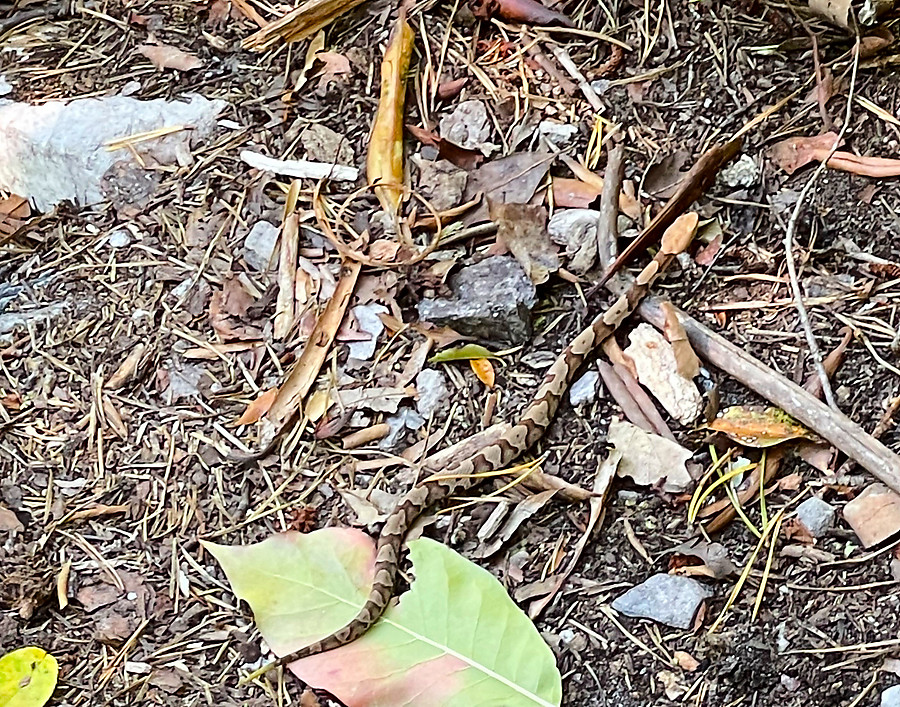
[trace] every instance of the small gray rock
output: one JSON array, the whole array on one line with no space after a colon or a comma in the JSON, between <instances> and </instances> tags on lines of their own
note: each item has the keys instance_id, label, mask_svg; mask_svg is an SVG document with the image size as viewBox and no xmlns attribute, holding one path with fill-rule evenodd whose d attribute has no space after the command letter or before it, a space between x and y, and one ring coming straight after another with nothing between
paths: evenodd
<instances>
[{"instance_id":1,"label":"small gray rock","mask_svg":"<svg viewBox=\"0 0 900 707\"><path fill-rule=\"evenodd\" d=\"M445 375L440 371L433 369L423 369L416 377L416 387L418 395L417 408L418 412L423 418L427 418L442 405L449 395Z\"/></svg>"},{"instance_id":2,"label":"small gray rock","mask_svg":"<svg viewBox=\"0 0 900 707\"><path fill-rule=\"evenodd\" d=\"M546 137L558 147L563 147L569 145L578 134L578 126L576 125L562 123L554 120L542 120L538 126L538 133Z\"/></svg>"},{"instance_id":3,"label":"small gray rock","mask_svg":"<svg viewBox=\"0 0 900 707\"><path fill-rule=\"evenodd\" d=\"M462 334L490 341L517 344L526 342L532 334L531 310L536 300L535 286L514 258L507 256L494 256L462 269L459 273L451 277L450 284L454 294L452 298L423 300L418 306L420 319L442 326L448 326Z\"/></svg>"},{"instance_id":4,"label":"small gray rock","mask_svg":"<svg viewBox=\"0 0 900 707\"><path fill-rule=\"evenodd\" d=\"M438 211L448 210L462 203L468 181L468 173L446 160L430 161L419 155L413 155L413 161L419 170L418 187L421 194Z\"/></svg>"},{"instance_id":5,"label":"small gray rock","mask_svg":"<svg viewBox=\"0 0 900 707\"><path fill-rule=\"evenodd\" d=\"M248 266L259 272L263 272L267 270L278 236L278 229L267 221L258 221L251 229L245 238L243 249L243 257Z\"/></svg>"},{"instance_id":6,"label":"small gray rock","mask_svg":"<svg viewBox=\"0 0 900 707\"><path fill-rule=\"evenodd\" d=\"M107 243L109 247L114 249L125 248L131 244L131 235L126 229L122 228L123 229L117 229L110 233L107 239Z\"/></svg>"},{"instance_id":7,"label":"small gray rock","mask_svg":"<svg viewBox=\"0 0 900 707\"><path fill-rule=\"evenodd\" d=\"M589 370L571 385L569 392L570 403L574 407L586 403L590 403L596 400L599 377L599 373L593 370Z\"/></svg>"},{"instance_id":8,"label":"small gray rock","mask_svg":"<svg viewBox=\"0 0 900 707\"><path fill-rule=\"evenodd\" d=\"M882 692L880 706L883 707L900 707L900 685L895 685L886 689Z\"/></svg>"},{"instance_id":9,"label":"small gray rock","mask_svg":"<svg viewBox=\"0 0 900 707\"><path fill-rule=\"evenodd\" d=\"M809 497L797 507L797 517L800 522L814 538L819 538L833 527L836 511L834 507L817 497Z\"/></svg>"},{"instance_id":10,"label":"small gray rock","mask_svg":"<svg viewBox=\"0 0 900 707\"><path fill-rule=\"evenodd\" d=\"M738 187L749 187L757 182L759 175L759 168L751 156L744 154L736 161L721 171L720 176L722 181L728 186L733 188Z\"/></svg>"},{"instance_id":11,"label":"small gray rock","mask_svg":"<svg viewBox=\"0 0 900 707\"><path fill-rule=\"evenodd\" d=\"M649 618L672 627L682 629L690 628L701 602L712 595L712 591L698 581L688 577L660 573L653 576L641 584L634 587L618 598L611 604L614 609L630 617Z\"/></svg>"},{"instance_id":12,"label":"small gray rock","mask_svg":"<svg viewBox=\"0 0 900 707\"><path fill-rule=\"evenodd\" d=\"M483 102L474 99L458 103L452 113L442 118L439 124L440 136L456 145L465 149L478 149L487 141L491 134L492 126L487 110Z\"/></svg>"}]
</instances>

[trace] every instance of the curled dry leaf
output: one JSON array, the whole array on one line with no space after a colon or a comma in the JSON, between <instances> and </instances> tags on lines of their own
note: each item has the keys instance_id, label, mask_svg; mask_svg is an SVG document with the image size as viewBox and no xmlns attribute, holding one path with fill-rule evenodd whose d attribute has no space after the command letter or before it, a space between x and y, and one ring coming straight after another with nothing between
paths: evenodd
<instances>
[{"instance_id":1,"label":"curled dry leaf","mask_svg":"<svg viewBox=\"0 0 900 707\"><path fill-rule=\"evenodd\" d=\"M190 71L202 67L204 62L194 55L172 46L163 44L145 44L138 47L137 51L148 59L156 68L161 70L170 69L182 71Z\"/></svg>"},{"instance_id":2,"label":"curled dry leaf","mask_svg":"<svg viewBox=\"0 0 900 707\"><path fill-rule=\"evenodd\" d=\"M370 185L382 184L386 186L376 188L375 193L386 213L396 214L402 197L403 171L403 120L406 90L406 82L415 36L413 29L406 21L402 12L382 61L380 98L372 129L367 156L367 178Z\"/></svg>"},{"instance_id":3,"label":"curled dry leaf","mask_svg":"<svg viewBox=\"0 0 900 707\"><path fill-rule=\"evenodd\" d=\"M828 154L839 136L833 132L830 132L811 137L792 137L775 144L769 151L770 156L775 163L788 174L792 175L795 171L815 160L824 150L824 155Z\"/></svg>"},{"instance_id":4,"label":"curled dry leaf","mask_svg":"<svg viewBox=\"0 0 900 707\"><path fill-rule=\"evenodd\" d=\"M685 425L691 424L703 410L703 400L695 384L679 370L679 364L675 348L650 324L643 323L632 331L629 337L631 342L624 352L634 365L639 382L648 389L659 401L668 413ZM685 345L690 348L685 339L682 343L681 354L685 355ZM690 367L690 361L682 361L682 366Z\"/></svg>"},{"instance_id":5,"label":"curled dry leaf","mask_svg":"<svg viewBox=\"0 0 900 707\"><path fill-rule=\"evenodd\" d=\"M809 0L809 8L812 13L821 17L845 29L849 28L849 19L852 1L850 0Z\"/></svg>"},{"instance_id":6,"label":"curled dry leaf","mask_svg":"<svg viewBox=\"0 0 900 707\"><path fill-rule=\"evenodd\" d=\"M329 24L335 19L360 4L363 0L307 0L280 18L267 24L259 31L242 41L242 47L256 51L264 51L277 45L280 41L293 42L301 41Z\"/></svg>"},{"instance_id":7,"label":"curled dry leaf","mask_svg":"<svg viewBox=\"0 0 900 707\"><path fill-rule=\"evenodd\" d=\"M479 166L484 160L484 156L480 151L461 147L424 128L407 123L406 128L421 144L436 148L440 159L444 159L462 169L472 169Z\"/></svg>"},{"instance_id":8,"label":"curled dry leaf","mask_svg":"<svg viewBox=\"0 0 900 707\"><path fill-rule=\"evenodd\" d=\"M470 0L472 10L477 18L488 20L495 16L509 21L537 25L558 25L568 27L575 27L573 21L565 15L550 9L536 0Z\"/></svg>"},{"instance_id":9,"label":"curled dry leaf","mask_svg":"<svg viewBox=\"0 0 900 707\"><path fill-rule=\"evenodd\" d=\"M762 410L741 406L728 407L718 418L709 423L708 428L722 433L737 442L745 446L762 448L776 445L789 440L804 439L819 441L815 435L778 408L767 408Z\"/></svg>"},{"instance_id":10,"label":"curled dry leaf","mask_svg":"<svg viewBox=\"0 0 900 707\"><path fill-rule=\"evenodd\" d=\"M275 399L278 392L278 388L270 388L262 393L248 405L240 417L234 424L238 426L252 424L256 422L260 419L267 413Z\"/></svg>"},{"instance_id":11,"label":"curled dry leaf","mask_svg":"<svg viewBox=\"0 0 900 707\"><path fill-rule=\"evenodd\" d=\"M556 246L552 242L547 231L547 211L544 207L521 203L499 203L489 199L489 211L491 220L498 224L497 241L509 250L525 271L534 284L542 284L548 280L550 273L557 271L561 265Z\"/></svg>"},{"instance_id":12,"label":"curled dry leaf","mask_svg":"<svg viewBox=\"0 0 900 707\"><path fill-rule=\"evenodd\" d=\"M835 133L827 133L822 135L807 138L803 137L791 138L776 144L770 151L771 158L788 174L792 174L801 167L814 161L821 161L827 158L837 137ZM842 151L836 151L827 164L830 168L872 178L886 178L900 176L900 160L896 159L856 155Z\"/></svg>"},{"instance_id":13,"label":"curled dry leaf","mask_svg":"<svg viewBox=\"0 0 900 707\"><path fill-rule=\"evenodd\" d=\"M719 543L708 542L699 538L694 538L673 549L673 556L671 564L681 574L694 575L698 574L716 579L721 579L736 572L736 567L729 558L727 549Z\"/></svg>"},{"instance_id":14,"label":"curled dry leaf","mask_svg":"<svg viewBox=\"0 0 900 707\"><path fill-rule=\"evenodd\" d=\"M475 374L481 382L489 388L493 388L495 381L495 374L493 366L489 359L479 358L477 359L469 359L470 366Z\"/></svg>"},{"instance_id":15,"label":"curled dry leaf","mask_svg":"<svg viewBox=\"0 0 900 707\"><path fill-rule=\"evenodd\" d=\"M691 346L684 328L679 320L674 306L668 301L663 301L662 307L665 318L664 331L666 338L672 346L676 361L677 372L686 379L692 379L698 375L700 371L699 359Z\"/></svg>"},{"instance_id":16,"label":"curled dry leaf","mask_svg":"<svg viewBox=\"0 0 900 707\"><path fill-rule=\"evenodd\" d=\"M692 453L674 442L663 437L646 432L629 423L614 419L610 423L607 440L623 455L618 467L618 475L631 477L636 484L662 488L666 493L681 493L691 486L692 479L686 467L687 460L691 458Z\"/></svg>"},{"instance_id":17,"label":"curled dry leaf","mask_svg":"<svg viewBox=\"0 0 900 707\"><path fill-rule=\"evenodd\" d=\"M15 233L31 215L31 209L28 201L24 198L17 195L12 195L4 199L0 200L0 236L7 236Z\"/></svg>"}]
</instances>

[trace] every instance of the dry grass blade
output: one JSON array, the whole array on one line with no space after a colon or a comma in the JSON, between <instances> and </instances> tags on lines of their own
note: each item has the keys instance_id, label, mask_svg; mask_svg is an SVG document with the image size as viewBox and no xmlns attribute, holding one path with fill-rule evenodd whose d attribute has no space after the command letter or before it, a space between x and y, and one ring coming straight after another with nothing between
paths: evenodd
<instances>
[{"instance_id":1,"label":"dry grass blade","mask_svg":"<svg viewBox=\"0 0 900 707\"><path fill-rule=\"evenodd\" d=\"M273 439L277 439L281 432L295 417L301 408L303 400L315 381L328 353L354 291L362 268L359 262L349 262L343 264L335 292L318 319L298 361L285 382L280 388L276 397L263 421L271 431Z\"/></svg>"},{"instance_id":2,"label":"dry grass blade","mask_svg":"<svg viewBox=\"0 0 900 707\"><path fill-rule=\"evenodd\" d=\"M276 20L270 23L254 34L244 39L241 44L242 48L261 52L272 48L280 42L298 42L310 36L327 25L335 19L358 6L363 0L308 0Z\"/></svg>"}]
</instances>

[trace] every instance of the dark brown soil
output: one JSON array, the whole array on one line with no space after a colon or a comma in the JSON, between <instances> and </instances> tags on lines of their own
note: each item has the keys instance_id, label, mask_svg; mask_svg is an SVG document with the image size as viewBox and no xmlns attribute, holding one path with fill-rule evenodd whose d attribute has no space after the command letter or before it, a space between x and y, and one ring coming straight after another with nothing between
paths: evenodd
<instances>
[{"instance_id":1,"label":"dark brown soil","mask_svg":"<svg viewBox=\"0 0 900 707\"><path fill-rule=\"evenodd\" d=\"M194 149L195 168L164 181L157 196L136 213L122 214L110 206L61 207L10 240L0 234L0 313L62 302L63 314L0 343L0 505L14 512L22 531L0 531L0 652L31 643L52 652L60 662L60 684L52 704L279 705L299 701L304 687L295 679L244 687L237 682L261 657L260 635L198 539L247 544L288 528L349 524L355 520L335 491L372 482L332 440L316 441L308 429L258 464L242 469L225 458L241 444L257 449L257 430L233 424L258 392L279 383L298 343L213 359L187 360L185 350L216 339L208 317L208 299L233 272L244 272L240 246L249 226L264 217L278 224L288 181L260 178L237 158L247 146L279 156L293 146L300 126L319 121L346 137L358 166L363 166L377 93L377 67L393 9L379 0L364 4L328 29L327 49L349 57L353 73L286 97L305 55L305 43L256 55L239 47L255 28L235 6L165 1L98 5L16 26L5 38L0 67L21 102L116 93L136 81L135 98L172 98L191 91L230 103L223 118L237 123ZM684 503L617 481L603 522L574 573L536 623L558 655L566 705L878 705L881 692L900 678L881 668L900 632L900 586L889 569L898 542L867 552L842 520L816 547L835 557L819 562L776 555L759 618L750 618L763 563L759 563L720 631L708 633L736 578L707 582L716 591L697 630L684 632L620 616L629 639L602 610L625 589L669 567L670 550L692 536ZM760 303L716 316L723 304L788 299L789 287L753 276L784 276L783 235L789 213L769 205L785 190L801 190L811 170L788 177L767 157L767 147L786 137L823 131L815 98L807 100L814 68L807 32L788 8L751 1L724 3L561 2L580 26L613 36L633 47L613 74L594 75L610 53L608 42L555 33L588 78L610 81L602 95L606 119L624 126L628 177L641 184L651 165L680 149L692 160L713 142L727 138L760 111L798 90L798 97L747 136L744 150L761 169L749 188L714 187L698 207L723 228L724 248L709 269L688 261L664 282L667 296L787 377L802 382L813 371L794 306ZM799 227L795 250L808 296L836 295L810 314L822 350L835 347L848 320L894 366L900 281L849 254L853 247L893 263L900 262L900 189L897 182L826 171L814 190ZM518 51L529 41L516 27L479 23L462 11L456 16L444 78L471 77L463 97L485 99L504 133L492 141L506 145L524 106ZM572 285L554 278L539 290L537 335L498 372L501 401L495 419L514 419L541 375L521 360L534 352L557 352L603 303L585 304ZM587 507L552 502L486 563L512 592L540 577L557 550L570 554L588 519ZM583 410L565 406L540 448L549 454L543 470L589 489L616 405L606 396ZM857 335L834 384L842 410L870 431L900 384ZM533 117L582 116L573 156L585 153L592 113L579 94L567 96L552 76L528 63L528 95L554 99L526 107ZM860 471L838 483L794 458L781 473L802 475L797 487L773 491L768 506L777 509L808 488L840 508L871 480ZM846 141L856 153L899 158L900 129L859 105L852 105ZM839 130L846 110L850 40L824 23L813 21L822 60L838 81L827 112ZM447 443L478 429L487 393L466 368L456 375ZM900 114L900 83L892 64L875 58L862 64L855 93L895 115ZM151 36L198 55L205 67L191 72L157 71L135 50ZM397 297L407 322L415 320L415 300L433 284L420 269L401 270ZM476 549L475 533L491 509L484 505L457 515L451 544L465 554ZM741 569L756 543L746 527L736 520L718 537ZM420 13L434 53L446 34L451 4L431 2ZM138 343L147 346L134 379L116 392L101 387ZM409 330L396 338L373 376L402 369L417 335ZM270 334L276 293L270 287L247 311L246 322ZM712 370L725 406L764 402L734 381ZM128 221L141 236L121 251L104 246L102 237ZM708 464L706 434L672 425L680 441ZM195 394L171 399L170 379L184 371L197 377ZM207 291L183 300L173 289L201 274ZM461 58L475 63L500 89L494 101ZM491 236L457 245L462 261L485 251ZM699 662L692 672L664 664L678 650ZM408 101L407 122L422 125L418 101ZM329 195L339 204L351 190L331 185ZM311 182L303 184L302 208L311 209ZM439 105L431 121L453 108L456 98ZM499 62L484 59L502 37ZM899 435L890 430L882 440L896 450ZM356 201L362 218L375 201ZM60 609L60 586L70 602Z\"/></svg>"}]
</instances>

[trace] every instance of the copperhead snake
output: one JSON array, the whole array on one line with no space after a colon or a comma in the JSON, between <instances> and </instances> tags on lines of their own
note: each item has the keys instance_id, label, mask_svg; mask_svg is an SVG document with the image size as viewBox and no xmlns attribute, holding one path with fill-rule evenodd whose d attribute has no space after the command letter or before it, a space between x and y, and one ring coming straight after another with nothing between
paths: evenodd
<instances>
[{"instance_id":1,"label":"copperhead snake","mask_svg":"<svg viewBox=\"0 0 900 707\"><path fill-rule=\"evenodd\" d=\"M355 618L340 630L310 645L280 657L256 674L350 643L361 636L381 617L392 597L403 543L408 529L424 510L452 494L472 488L482 480L484 472L502 469L534 445L546 432L558 408L563 395L584 362L618 327L635 309L654 281L689 244L694 233L682 228L670 227L662 237L660 250L653 259L637 276L627 291L577 335L558 357L549 369L535 395L515 425L510 428L495 442L436 477L423 479L407 493L388 517L378 539L373 584L365 603Z\"/></svg>"}]
</instances>

